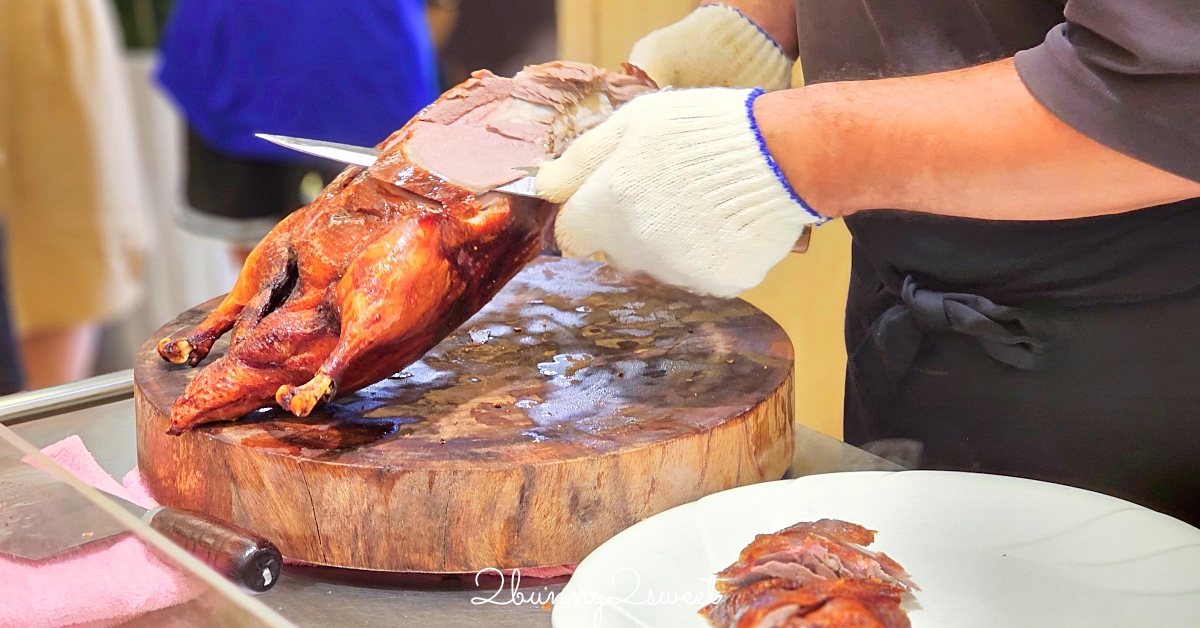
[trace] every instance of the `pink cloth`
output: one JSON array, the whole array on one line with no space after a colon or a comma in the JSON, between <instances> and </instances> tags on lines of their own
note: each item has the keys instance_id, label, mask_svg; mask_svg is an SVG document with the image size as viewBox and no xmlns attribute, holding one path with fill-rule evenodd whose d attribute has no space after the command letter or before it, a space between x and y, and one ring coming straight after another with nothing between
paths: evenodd
<instances>
[{"instance_id":1,"label":"pink cloth","mask_svg":"<svg viewBox=\"0 0 1200 628\"><path fill-rule=\"evenodd\" d=\"M573 573L577 565L566 565L524 569L520 570L520 574L522 578L540 579L552 578L574 574ZM509 570L505 575L512 575L513 571Z\"/></svg>"},{"instance_id":2,"label":"pink cloth","mask_svg":"<svg viewBox=\"0 0 1200 628\"><path fill-rule=\"evenodd\" d=\"M139 539L126 535L112 543L98 542L95 547L57 559L52 558L36 564L0 556L0 628L32 628L74 626L110 626L148 612L182 603L198 595L205 586L198 581L185 577L165 564ZM91 486L148 508L157 506L136 468L119 484L101 468L78 436L72 436L42 450L47 456Z\"/></svg>"},{"instance_id":3,"label":"pink cloth","mask_svg":"<svg viewBox=\"0 0 1200 628\"><path fill-rule=\"evenodd\" d=\"M0 556L0 628L56 628L70 626L93 628L112 626L145 613L186 602L200 593L205 585L168 567L137 538L126 536L111 543L98 542L95 547L57 559L52 558L36 564ZM47 456L91 486L149 508L157 506L139 469L130 470L120 485L98 464L78 436L72 436L42 449ZM575 564L521 570L522 581L560 577L573 573ZM284 559L289 565L305 563ZM464 582L475 574L462 574ZM505 576L512 576L512 570L505 570Z\"/></svg>"}]
</instances>

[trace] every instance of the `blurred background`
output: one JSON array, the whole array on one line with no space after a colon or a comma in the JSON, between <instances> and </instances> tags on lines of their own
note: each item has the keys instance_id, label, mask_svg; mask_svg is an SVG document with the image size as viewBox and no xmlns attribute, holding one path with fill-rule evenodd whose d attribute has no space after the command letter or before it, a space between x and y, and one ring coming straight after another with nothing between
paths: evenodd
<instances>
[{"instance_id":1,"label":"blurred background","mask_svg":"<svg viewBox=\"0 0 1200 628\"><path fill-rule=\"evenodd\" d=\"M133 356L158 327L188 308L229 291L247 252L274 223L318 194L337 169L247 141L247 129L364 144L376 144L439 94L479 68L510 76L526 65L564 58L617 69L638 37L683 17L697 0L437 0L304 0L0 0L0 215L3 219L0 325L0 394L45 387L132 367ZM840 438L845 360L841 328L848 271L849 236L838 222L815 234L807 254L790 256L761 286L743 296L782 323L796 346L796 405L799 422Z\"/></svg>"}]
</instances>

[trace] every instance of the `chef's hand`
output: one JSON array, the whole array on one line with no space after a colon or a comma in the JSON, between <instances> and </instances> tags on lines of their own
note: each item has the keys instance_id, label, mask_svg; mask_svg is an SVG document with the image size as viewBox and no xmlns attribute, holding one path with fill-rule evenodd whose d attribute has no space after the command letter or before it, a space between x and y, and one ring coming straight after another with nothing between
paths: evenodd
<instances>
[{"instance_id":1,"label":"chef's hand","mask_svg":"<svg viewBox=\"0 0 1200 628\"><path fill-rule=\"evenodd\" d=\"M688 87L720 86L731 87L761 87L768 90L789 88L793 61L773 39L736 9L720 4L710 4L699 7L680 21L646 35L633 46L628 59L630 63L643 69L661 86Z\"/></svg>"},{"instance_id":2,"label":"chef's hand","mask_svg":"<svg viewBox=\"0 0 1200 628\"><path fill-rule=\"evenodd\" d=\"M703 88L650 93L633 99L597 127L577 138L559 159L541 165L537 178L538 195L563 205L554 225L557 242L565 256L604 259L621 270L646 273L661 281L701 293L731 297L760 283L768 270L789 253L805 226L826 220L803 203L783 177L764 144L753 114L753 102L763 90Z\"/></svg>"}]
</instances>

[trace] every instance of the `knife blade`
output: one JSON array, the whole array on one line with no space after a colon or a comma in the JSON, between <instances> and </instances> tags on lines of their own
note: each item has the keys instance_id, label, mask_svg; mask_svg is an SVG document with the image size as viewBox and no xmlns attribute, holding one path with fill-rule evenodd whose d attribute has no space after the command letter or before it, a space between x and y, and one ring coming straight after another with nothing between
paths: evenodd
<instances>
[{"instance_id":1,"label":"knife blade","mask_svg":"<svg viewBox=\"0 0 1200 628\"><path fill-rule=\"evenodd\" d=\"M0 553L36 562L64 555L102 540L130 533L116 518L98 513L95 505L68 485L26 463L0 471ZM149 510L106 492L107 497L226 577L254 592L263 592L273 587L280 577L282 558L278 549L269 541L253 533L198 512L161 506Z\"/></svg>"},{"instance_id":2,"label":"knife blade","mask_svg":"<svg viewBox=\"0 0 1200 628\"><path fill-rule=\"evenodd\" d=\"M368 167L376 161L379 153L376 149L345 144L285 136L257 133L257 137L296 151L345 163ZM494 191L532 198L539 198L536 193L536 176L530 175L498 187ZM809 246L812 228L806 226L792 249L792 253L806 253Z\"/></svg>"},{"instance_id":3,"label":"knife blade","mask_svg":"<svg viewBox=\"0 0 1200 628\"><path fill-rule=\"evenodd\" d=\"M379 153L376 149L332 142L259 133L255 136L289 149L343 163L369 167L376 161ZM494 191L533 198L539 198L536 193L536 177L531 175L494 188Z\"/></svg>"}]
</instances>

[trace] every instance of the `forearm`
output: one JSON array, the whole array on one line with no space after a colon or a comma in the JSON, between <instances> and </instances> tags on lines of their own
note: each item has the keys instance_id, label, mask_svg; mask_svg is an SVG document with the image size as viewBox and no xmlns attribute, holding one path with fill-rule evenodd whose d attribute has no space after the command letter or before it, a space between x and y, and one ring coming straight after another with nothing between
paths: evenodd
<instances>
[{"instance_id":1,"label":"forearm","mask_svg":"<svg viewBox=\"0 0 1200 628\"><path fill-rule=\"evenodd\" d=\"M1024 87L1010 59L960 71L894 79L822 84L767 94L756 100L755 113L768 147L792 186L818 213L842 217L866 209L900 209L945 215L1002 220L1047 220L1111 214L1200 196L1200 184L1171 174L1108 149L1067 126L1042 107Z\"/></svg>"},{"instance_id":2,"label":"forearm","mask_svg":"<svg viewBox=\"0 0 1200 628\"><path fill-rule=\"evenodd\" d=\"M735 8L765 32L789 55L794 59L797 54L797 32L795 19L795 6L793 0L706 0L700 5L721 4Z\"/></svg>"}]
</instances>

